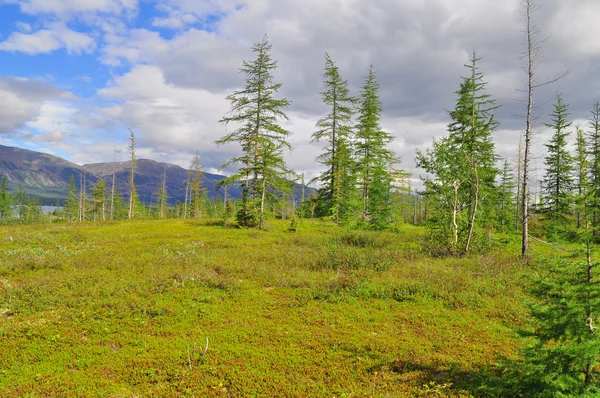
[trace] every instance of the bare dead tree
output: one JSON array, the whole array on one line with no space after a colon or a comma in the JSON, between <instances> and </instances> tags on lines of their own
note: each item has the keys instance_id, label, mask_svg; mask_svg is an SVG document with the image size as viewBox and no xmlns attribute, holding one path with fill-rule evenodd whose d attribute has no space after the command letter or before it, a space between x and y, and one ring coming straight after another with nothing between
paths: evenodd
<instances>
[{"instance_id":1,"label":"bare dead tree","mask_svg":"<svg viewBox=\"0 0 600 398\"><path fill-rule=\"evenodd\" d=\"M110 214L110 220L113 221L114 217L114 206L115 190L116 168L116 147L113 143L113 167L112 184L111 193Z\"/></svg>"},{"instance_id":2,"label":"bare dead tree","mask_svg":"<svg viewBox=\"0 0 600 398\"><path fill-rule=\"evenodd\" d=\"M526 26L524 31L525 49L522 56L523 64L522 68L527 75L526 127L524 135L525 141L524 145L522 191L522 215L523 219L522 232L522 256L526 258L529 248L529 220L530 214L529 181L531 150L533 133L532 128L532 112L534 104L534 89L556 82L569 72L564 72L551 79L539 82L536 77L537 66L541 63L543 56L542 44L547 39L541 37L541 31L534 21L533 14L540 8L537 4L535 0L521 0L521 9L526 21Z\"/></svg>"},{"instance_id":3,"label":"bare dead tree","mask_svg":"<svg viewBox=\"0 0 600 398\"><path fill-rule=\"evenodd\" d=\"M129 128L130 136L130 141L129 148L131 156L131 162L130 185L130 194L129 207L128 218L131 219L135 217L135 204L137 197L134 180L136 167L135 144L135 139L134 132Z\"/></svg>"}]
</instances>

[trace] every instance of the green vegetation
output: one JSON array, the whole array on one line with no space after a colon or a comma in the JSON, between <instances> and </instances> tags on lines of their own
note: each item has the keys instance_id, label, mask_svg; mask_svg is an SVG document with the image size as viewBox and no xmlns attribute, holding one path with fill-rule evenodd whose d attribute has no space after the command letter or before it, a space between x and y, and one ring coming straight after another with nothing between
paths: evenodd
<instances>
[{"instance_id":1,"label":"green vegetation","mask_svg":"<svg viewBox=\"0 0 600 398\"><path fill-rule=\"evenodd\" d=\"M523 304L522 273L529 270L519 259L518 242L509 238L509 249L498 249L480 257L434 259L422 252L423 229L406 225L396 232L345 231L329 222L300 220L294 233L287 233L289 222L272 221L272 231L224 228L218 220L134 220L98 223L64 223L2 227L0 246L0 335L3 353L0 357L0 396L295 396L299 397L366 396L477 396L496 379L490 371L500 356L517 359L519 341L514 331L526 325L527 312Z\"/></svg>"}]
</instances>

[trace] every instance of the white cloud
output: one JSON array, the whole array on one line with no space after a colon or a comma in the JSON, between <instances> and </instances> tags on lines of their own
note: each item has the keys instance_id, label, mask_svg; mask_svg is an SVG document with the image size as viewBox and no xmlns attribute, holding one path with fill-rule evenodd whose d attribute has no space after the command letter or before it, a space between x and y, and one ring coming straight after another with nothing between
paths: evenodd
<instances>
[{"instance_id":1,"label":"white cloud","mask_svg":"<svg viewBox=\"0 0 600 398\"><path fill-rule=\"evenodd\" d=\"M19 21L18 20L15 24L15 25L17 29L18 30L25 33L31 33L32 31L32 26L27 23Z\"/></svg>"},{"instance_id":2,"label":"white cloud","mask_svg":"<svg viewBox=\"0 0 600 398\"><path fill-rule=\"evenodd\" d=\"M137 12L138 0L4 0L5 3L12 4L18 4L22 12L29 14L51 14L65 19L69 19L78 14L91 13L101 13L116 14Z\"/></svg>"},{"instance_id":3,"label":"white cloud","mask_svg":"<svg viewBox=\"0 0 600 398\"><path fill-rule=\"evenodd\" d=\"M160 156L162 160L167 158L180 164L189 162L189 158L197 148L201 152L206 166L217 167L223 162L223 151L231 151L231 148L216 149L213 142L224 134L226 130L217 123L228 110L228 105L224 98L224 93L215 94L206 90L176 87L165 82L163 73L156 66L138 65L126 75L116 78L112 84L98 92L104 98L120 102L97 112L101 112L123 130L130 126L136 134L140 150L146 150L147 155L154 154Z\"/></svg>"},{"instance_id":4,"label":"white cloud","mask_svg":"<svg viewBox=\"0 0 600 398\"><path fill-rule=\"evenodd\" d=\"M136 23L137 29L128 29L132 24L128 16L137 11L137 0L18 0L24 12L60 18L80 17L101 32L100 59L105 65L125 67L128 71L98 93L102 99L117 103L92 111L82 111L71 115L83 129L115 131L130 126L139 133L144 153L180 163L197 148L205 152L210 168L222 164L235 148L215 148L212 142L226 130L217 123L230 107L222 98L243 84L244 78L238 71L243 59L252 60L251 45L268 32L273 46L273 58L279 62L275 80L283 83L282 95L294 102L289 112L295 150L288 158L291 166L314 174L319 167L313 162L321 147L309 143L314 124L324 111L320 98L324 51L328 51L349 83L353 93L357 94L368 64L373 62L380 84L384 108L382 125L397 137L393 147L402 157L406 167L413 170L414 149L430 146L432 137L445 134L448 117L445 110L453 108L461 76L468 72L464 67L474 47L483 58L479 65L489 83L488 91L503 107L497 111L502 128L496 135L500 155L513 158L522 124L522 107L518 100L525 75L519 70L522 45L522 18L518 11L518 1L474 0L251 0L168 0L156 2L159 13ZM600 13L600 3L594 0L582 0L572 4L563 0L546 0L535 18L544 35L550 36L544 44L546 56L538 75L541 79L570 68L571 74L553 87L538 90L540 123L545 121L546 102L557 91L564 91L574 117L586 117L600 90L600 80L596 77L600 61L600 45L595 39L600 31L593 18ZM27 47L32 54L64 48L75 54L95 48L84 36L50 34L48 28L32 33L23 27L0 46L10 46L13 52ZM175 35L161 35L155 28L176 29ZM210 22L213 33L199 29Z\"/></svg>"},{"instance_id":5,"label":"white cloud","mask_svg":"<svg viewBox=\"0 0 600 398\"><path fill-rule=\"evenodd\" d=\"M0 134L12 133L23 126L27 122L34 119L40 115L46 102L55 99L67 99L72 97L72 95L59 89L54 86L39 81L10 77L0 77L0 102L4 105L0 107Z\"/></svg>"},{"instance_id":6,"label":"white cloud","mask_svg":"<svg viewBox=\"0 0 600 398\"><path fill-rule=\"evenodd\" d=\"M95 44L94 39L86 34L71 30L62 23L56 23L51 25L48 29L44 29L28 34L17 32L12 33L6 40L0 43L0 51L21 52L31 55L45 53L49 53L62 48L65 48L69 54L80 54L83 52L92 52L95 48Z\"/></svg>"},{"instance_id":7,"label":"white cloud","mask_svg":"<svg viewBox=\"0 0 600 398\"><path fill-rule=\"evenodd\" d=\"M40 109L39 115L26 123L27 127L41 133L42 135L56 139L60 137L64 139L64 131L75 131L78 127L73 124L73 116L79 110L71 104L64 101L49 100L43 103ZM59 137L58 132L62 133Z\"/></svg>"},{"instance_id":8,"label":"white cloud","mask_svg":"<svg viewBox=\"0 0 600 398\"><path fill-rule=\"evenodd\" d=\"M199 18L193 14L188 12L183 12L177 9L170 6L164 5L160 5L156 8L168 15L162 17L158 17L154 18L152 22L152 26L156 27L174 29L180 29L188 25L194 24L199 21Z\"/></svg>"}]
</instances>

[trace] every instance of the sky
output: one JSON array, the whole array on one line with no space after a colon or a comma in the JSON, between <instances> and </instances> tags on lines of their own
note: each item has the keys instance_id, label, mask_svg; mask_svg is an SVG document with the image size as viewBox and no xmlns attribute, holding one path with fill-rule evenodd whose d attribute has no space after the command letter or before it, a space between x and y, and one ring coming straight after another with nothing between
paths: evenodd
<instances>
[{"instance_id":1,"label":"sky","mask_svg":"<svg viewBox=\"0 0 600 398\"><path fill-rule=\"evenodd\" d=\"M0 0L0 143L53 154L79 164L127 160L128 127L135 132L137 157L170 162L187 168L198 150L206 171L228 173L218 168L240 150L234 145L217 147L213 143L235 127L218 124L231 108L225 97L243 86L245 77L238 71L244 60L253 60L252 45L268 34L279 67L274 71L275 81L284 84L279 94L292 102L283 125L293 133L290 140L294 150L286 155L288 166L313 178L322 168L315 160L323 145L310 142L317 120L328 112L320 99L325 51L336 63L353 94L357 95L371 63L381 88L382 127L395 137L391 146L416 181L423 172L415 167L415 151L430 148L433 138L444 136L461 78L469 73L465 66L475 50L489 92L502 107L495 113L500 125L494 136L498 154L514 162L524 124L524 92L526 75L522 68L524 19L517 0L59 0ZM534 161L534 180L542 179L544 146L552 131L546 128L557 92L562 93L574 124L586 129L593 104L600 100L600 2L596 0L537 0L540 7L533 17L542 32L544 59L535 72L539 83L568 71L567 75L556 83L536 90Z\"/></svg>"}]
</instances>

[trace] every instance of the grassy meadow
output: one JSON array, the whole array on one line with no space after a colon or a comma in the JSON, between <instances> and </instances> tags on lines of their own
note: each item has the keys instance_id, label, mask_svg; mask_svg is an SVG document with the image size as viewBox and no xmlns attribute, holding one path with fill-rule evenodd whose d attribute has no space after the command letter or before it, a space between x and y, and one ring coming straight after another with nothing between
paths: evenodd
<instances>
[{"instance_id":1,"label":"grassy meadow","mask_svg":"<svg viewBox=\"0 0 600 398\"><path fill-rule=\"evenodd\" d=\"M0 228L0 396L5 397L178 397L464 397L481 395L479 388L501 357L516 358L519 342L516 331L525 325L527 315L521 288L526 267L519 259L518 243L499 246L486 256L434 259L422 251L423 229L405 225L398 233L348 232L328 222L303 220L296 233L286 232L288 222L271 221L271 232L222 227L216 221L166 220L135 221L8 226Z\"/></svg>"}]
</instances>

